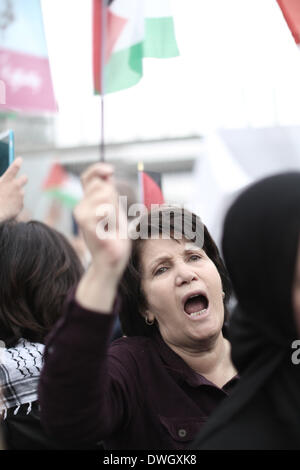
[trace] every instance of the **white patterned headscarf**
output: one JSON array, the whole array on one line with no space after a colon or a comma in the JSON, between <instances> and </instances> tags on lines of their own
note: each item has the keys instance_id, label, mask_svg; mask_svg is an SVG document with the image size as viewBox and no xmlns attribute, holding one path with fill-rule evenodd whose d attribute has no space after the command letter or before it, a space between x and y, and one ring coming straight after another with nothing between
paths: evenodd
<instances>
[{"instance_id":1,"label":"white patterned headscarf","mask_svg":"<svg viewBox=\"0 0 300 470\"><path fill-rule=\"evenodd\" d=\"M5 348L5 344L1 341L0 348L0 411L5 419L8 408L16 408L14 413L16 415L21 405L28 404L28 414L31 409L31 404L37 400L37 393L39 377L43 363L43 359L44 345L39 343L33 343L21 338L14 348Z\"/></svg>"}]
</instances>

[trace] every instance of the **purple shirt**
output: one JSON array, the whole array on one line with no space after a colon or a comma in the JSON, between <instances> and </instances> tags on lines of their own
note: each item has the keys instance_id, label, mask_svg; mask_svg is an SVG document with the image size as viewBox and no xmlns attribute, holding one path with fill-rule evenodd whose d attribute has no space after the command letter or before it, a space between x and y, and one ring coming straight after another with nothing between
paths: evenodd
<instances>
[{"instance_id":1,"label":"purple shirt","mask_svg":"<svg viewBox=\"0 0 300 470\"><path fill-rule=\"evenodd\" d=\"M81 307L72 297L66 304L66 312L49 336L45 353L45 364L41 375L39 395L42 422L49 433L68 442L82 444L98 442L104 440L106 449L183 449L188 447L213 410L219 405L232 389L238 378L234 377L221 389L205 378L195 372L174 352L170 349L158 334L153 338L141 337L124 337L115 341L109 346L109 340L116 316L116 304L114 314L108 315L91 311Z\"/></svg>"}]
</instances>

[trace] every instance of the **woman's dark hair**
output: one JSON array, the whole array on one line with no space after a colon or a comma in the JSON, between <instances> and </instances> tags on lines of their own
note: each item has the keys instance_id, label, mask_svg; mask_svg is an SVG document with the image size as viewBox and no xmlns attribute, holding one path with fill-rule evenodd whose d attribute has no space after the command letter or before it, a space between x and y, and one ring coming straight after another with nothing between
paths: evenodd
<instances>
[{"instance_id":1,"label":"woman's dark hair","mask_svg":"<svg viewBox=\"0 0 300 470\"><path fill-rule=\"evenodd\" d=\"M227 304L230 298L231 292L231 284L224 264L221 258L217 247L204 224L199 217L187 210L174 206L161 206L142 215L138 223L135 227L135 231L143 236L133 241L132 248L132 252L128 264L120 283L121 305L119 314L123 332L127 336L152 336L157 328L156 322L151 326L147 325L142 314L147 308L146 297L141 287L142 275L141 253L145 240L155 233L162 236L167 230L171 238L185 238L194 242L202 248L215 265L221 278L223 290L225 294L224 300L225 322L228 318ZM164 221L169 221L167 228ZM179 234L180 237L175 236Z\"/></svg>"},{"instance_id":2,"label":"woman's dark hair","mask_svg":"<svg viewBox=\"0 0 300 470\"><path fill-rule=\"evenodd\" d=\"M61 314L64 302L69 290L78 282L83 272L83 268L79 259L73 248L64 236L55 230L40 222L34 221L26 222L7 221L0 224L0 339L4 341L7 347L13 347L21 337L30 341L43 343L46 336Z\"/></svg>"}]
</instances>

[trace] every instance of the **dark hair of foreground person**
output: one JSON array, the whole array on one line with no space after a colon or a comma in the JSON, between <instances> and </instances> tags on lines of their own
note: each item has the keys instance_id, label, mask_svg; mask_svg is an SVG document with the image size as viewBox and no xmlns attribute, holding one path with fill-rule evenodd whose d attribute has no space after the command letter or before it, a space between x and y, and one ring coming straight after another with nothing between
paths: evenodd
<instances>
[{"instance_id":1,"label":"dark hair of foreground person","mask_svg":"<svg viewBox=\"0 0 300 470\"><path fill-rule=\"evenodd\" d=\"M73 248L62 234L38 221L19 222L11 221L0 223L0 296L1 300L0 307L0 340L4 341L7 347L13 347L21 337L33 342L44 343L44 339L61 314L64 301L70 288L77 284L83 272L82 266Z\"/></svg>"},{"instance_id":2,"label":"dark hair of foreground person","mask_svg":"<svg viewBox=\"0 0 300 470\"><path fill-rule=\"evenodd\" d=\"M3 417L2 426L5 446L8 450L35 449L61 449L60 441L47 437L40 423L37 390L40 373L42 367L45 338L61 315L64 303L68 293L79 281L83 271L79 258L66 238L55 230L40 222L32 221L25 223L13 220L0 223L0 339L4 344L0 366L0 382L1 386L0 409Z\"/></svg>"}]
</instances>

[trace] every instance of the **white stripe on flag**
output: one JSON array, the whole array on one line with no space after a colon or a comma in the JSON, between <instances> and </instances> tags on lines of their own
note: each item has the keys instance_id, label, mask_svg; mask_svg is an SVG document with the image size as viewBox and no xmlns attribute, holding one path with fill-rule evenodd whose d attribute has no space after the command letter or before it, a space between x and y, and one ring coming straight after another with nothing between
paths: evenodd
<instances>
[{"instance_id":1,"label":"white stripe on flag","mask_svg":"<svg viewBox=\"0 0 300 470\"><path fill-rule=\"evenodd\" d=\"M135 16L137 10L138 10L142 7L144 11L144 1L146 0L114 0L109 8L111 12L119 16L130 19L131 18Z\"/></svg>"},{"instance_id":2,"label":"white stripe on flag","mask_svg":"<svg viewBox=\"0 0 300 470\"><path fill-rule=\"evenodd\" d=\"M170 4L169 0L145 0L145 16L148 18L154 18L167 17L172 16L171 13Z\"/></svg>"},{"instance_id":3,"label":"white stripe on flag","mask_svg":"<svg viewBox=\"0 0 300 470\"><path fill-rule=\"evenodd\" d=\"M144 18L144 0L131 0L131 4L133 1L136 5L134 11L132 11L130 18L125 26L118 39L112 53L129 48L138 43L144 40L145 31ZM128 13L123 15L118 11L113 11L120 16L128 17ZM114 0L118 3L124 0Z\"/></svg>"}]
</instances>

